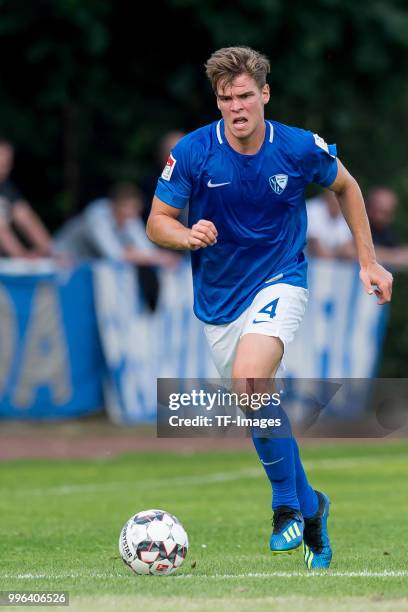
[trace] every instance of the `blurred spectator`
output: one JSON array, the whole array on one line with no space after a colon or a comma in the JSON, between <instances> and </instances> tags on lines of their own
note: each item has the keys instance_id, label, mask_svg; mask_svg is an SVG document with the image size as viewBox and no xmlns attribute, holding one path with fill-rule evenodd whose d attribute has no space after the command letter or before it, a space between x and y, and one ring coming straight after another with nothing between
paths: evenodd
<instances>
[{"instance_id":1,"label":"blurred spectator","mask_svg":"<svg viewBox=\"0 0 408 612\"><path fill-rule=\"evenodd\" d=\"M75 259L94 258L106 258L134 264L138 270L139 283L147 304L151 310L155 310L159 293L159 286L156 270L150 266L174 267L179 262L179 257L173 253L169 253L154 246L148 239L145 232L145 226L142 219L143 203L142 193L134 186L127 183L120 183L113 188L108 198L102 198L90 203L82 213L66 223L59 231L55 237L55 248L58 253Z\"/></svg>"},{"instance_id":2,"label":"blurred spectator","mask_svg":"<svg viewBox=\"0 0 408 612\"><path fill-rule=\"evenodd\" d=\"M2 256L34 258L41 256L47 256L51 254L51 239L47 230L38 216L23 197L18 189L10 178L14 160L14 147L10 142L4 139L0 139L0 252Z\"/></svg>"},{"instance_id":3,"label":"blurred spectator","mask_svg":"<svg viewBox=\"0 0 408 612\"><path fill-rule=\"evenodd\" d=\"M155 164L143 182L142 188L146 198L147 205L143 217L146 224L150 211L152 200L156 190L158 177L160 176L165 166L171 151L185 134L184 132L176 130L166 132L159 142ZM184 209L181 214L184 216L186 215Z\"/></svg>"},{"instance_id":4,"label":"blurred spectator","mask_svg":"<svg viewBox=\"0 0 408 612\"><path fill-rule=\"evenodd\" d=\"M336 197L332 191L325 189L320 196L310 199L306 201L308 218L308 228L307 232L308 244L308 253L313 256L329 258L355 259L356 253L351 232L341 212L340 206Z\"/></svg>"},{"instance_id":5,"label":"blurred spectator","mask_svg":"<svg viewBox=\"0 0 408 612\"><path fill-rule=\"evenodd\" d=\"M379 186L371 189L368 194L367 201L367 213L369 218L373 239L378 260L383 263L397 267L405 268L408 267L408 245L402 243L395 224L395 215L398 205L398 198L396 193L388 188Z\"/></svg>"}]
</instances>

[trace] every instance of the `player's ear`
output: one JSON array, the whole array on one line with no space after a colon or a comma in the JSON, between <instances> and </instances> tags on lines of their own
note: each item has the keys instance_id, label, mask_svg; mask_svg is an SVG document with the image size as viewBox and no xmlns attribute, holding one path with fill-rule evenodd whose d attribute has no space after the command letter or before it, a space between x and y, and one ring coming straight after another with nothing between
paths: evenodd
<instances>
[{"instance_id":1,"label":"player's ear","mask_svg":"<svg viewBox=\"0 0 408 612\"><path fill-rule=\"evenodd\" d=\"M265 84L262 89L262 99L264 104L266 104L269 102L270 96L270 89L268 84Z\"/></svg>"},{"instance_id":2,"label":"player's ear","mask_svg":"<svg viewBox=\"0 0 408 612\"><path fill-rule=\"evenodd\" d=\"M217 106L220 111L221 111L219 100L218 96L216 95Z\"/></svg>"}]
</instances>

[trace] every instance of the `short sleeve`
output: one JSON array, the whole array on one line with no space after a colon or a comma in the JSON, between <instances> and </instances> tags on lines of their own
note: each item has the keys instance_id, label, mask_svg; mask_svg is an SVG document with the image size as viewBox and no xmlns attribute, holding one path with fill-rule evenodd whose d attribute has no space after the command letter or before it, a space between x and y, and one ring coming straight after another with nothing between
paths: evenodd
<instances>
[{"instance_id":1,"label":"short sleeve","mask_svg":"<svg viewBox=\"0 0 408 612\"><path fill-rule=\"evenodd\" d=\"M326 187L333 183L336 178L338 170L337 159L337 150L335 144L328 144L317 134L310 132L306 132L306 136L303 142L300 161L302 170L306 183L316 183L324 187Z\"/></svg>"},{"instance_id":2,"label":"short sleeve","mask_svg":"<svg viewBox=\"0 0 408 612\"><path fill-rule=\"evenodd\" d=\"M158 181L155 195L165 203L176 208L182 209L187 205L190 198L192 186L191 175L190 146L185 136L171 152L161 175Z\"/></svg>"}]
</instances>

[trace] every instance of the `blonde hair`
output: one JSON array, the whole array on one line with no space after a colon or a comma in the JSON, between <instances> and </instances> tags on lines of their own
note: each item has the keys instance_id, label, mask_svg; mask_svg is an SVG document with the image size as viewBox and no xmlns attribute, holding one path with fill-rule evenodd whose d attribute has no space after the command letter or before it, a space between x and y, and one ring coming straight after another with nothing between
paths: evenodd
<instances>
[{"instance_id":1,"label":"blonde hair","mask_svg":"<svg viewBox=\"0 0 408 612\"><path fill-rule=\"evenodd\" d=\"M222 48L214 52L205 64L206 74L210 81L215 94L217 95L217 85L221 82L223 87L230 85L235 78L241 74L245 73L254 79L260 90L266 83L266 77L270 70L270 63L266 56L248 47L230 47Z\"/></svg>"}]
</instances>

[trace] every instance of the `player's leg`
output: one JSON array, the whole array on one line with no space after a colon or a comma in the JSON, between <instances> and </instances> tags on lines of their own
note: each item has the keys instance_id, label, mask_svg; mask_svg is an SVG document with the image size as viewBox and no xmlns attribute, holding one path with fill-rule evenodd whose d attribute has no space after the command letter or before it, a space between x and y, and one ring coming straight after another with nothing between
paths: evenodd
<instances>
[{"instance_id":1,"label":"player's leg","mask_svg":"<svg viewBox=\"0 0 408 612\"><path fill-rule=\"evenodd\" d=\"M284 347L290 342L301 321L306 301L306 296L301 289L292 287L278 285L273 288L260 292L249 310L243 332L243 336L237 351L236 360L241 357L240 348L246 353L242 357L242 362L254 375L254 363L256 363L256 351L250 339L254 334L269 334L280 339ZM327 524L330 503L328 497L323 493L314 491L309 483L301 461L298 446L294 438L291 438L292 445L296 485L296 493L300 509L303 515L305 523L303 536L304 540L304 557L306 565L309 569L322 568L329 568L332 556L332 552L328 535ZM269 452L271 457L274 452L272 448L275 443L274 439L270 437L261 442L253 440L259 455ZM274 480L276 472L269 475L274 491L280 488L284 489L284 483L277 484ZM265 360L266 368L268 361L268 355L261 353L260 357ZM293 480L289 477L286 481L288 487L292 486ZM271 540L271 549L275 547L273 534ZM273 376L276 371L276 361L271 372ZM276 505L279 501L274 500L273 504L274 510ZM275 451L280 451L279 447L275 447ZM245 337L249 338L244 345ZM263 369L262 376L267 373Z\"/></svg>"},{"instance_id":2,"label":"player's leg","mask_svg":"<svg viewBox=\"0 0 408 612\"><path fill-rule=\"evenodd\" d=\"M244 367L251 369L251 360L258 359L255 348L250 345L255 341L256 335L260 335L264 344L268 340L280 343L281 350L276 352L276 358L271 362L271 357L264 353L259 358L266 361L263 372L266 376L267 368L271 366L271 376L274 376L282 358L285 347L292 341L303 317L307 301L308 293L304 288L278 283L262 290L255 298L248 312L243 331L243 336L237 352L236 360L240 360ZM295 440L291 437L294 467L296 478L295 487L298 506L304 516L311 517L316 511L318 503L316 494L309 484L300 459L299 450ZM290 430L289 422L286 428ZM272 444L267 442L268 446Z\"/></svg>"},{"instance_id":3,"label":"player's leg","mask_svg":"<svg viewBox=\"0 0 408 612\"><path fill-rule=\"evenodd\" d=\"M307 291L302 289L285 285L276 285L258 293L251 307L236 320L228 325L206 325L205 331L217 369L223 379L231 379L234 360L237 367L239 363L249 373L259 373L264 378L275 375L281 359L284 346L292 340L302 318L307 300ZM284 450L288 455L288 466L294 459L296 478L296 492L301 510L309 517L317 503L302 466L296 442L292 439L292 454L284 442ZM274 465L273 461L280 460L279 445L272 446L270 438L257 437L255 444L258 454L264 456L263 465L272 484L274 476L281 476L278 472L271 473L266 470ZM316 514L306 519L310 543L315 542L316 524L326 526L325 537L327 541L327 505L321 503L321 497L319 493L319 508ZM254 351L249 337L251 332L262 337L269 335L276 342L259 344ZM319 556L315 545L314 560L310 561L311 554L305 550L305 562L313 568ZM283 514L275 513L278 527L281 520L285 523L287 517ZM236 360L239 345L241 348L239 361ZM293 491L293 479L288 490ZM317 534L322 533L322 528L317 528ZM236 375L244 373L235 371ZM329 567L322 564L318 567ZM266 348L266 355L262 352Z\"/></svg>"},{"instance_id":4,"label":"player's leg","mask_svg":"<svg viewBox=\"0 0 408 612\"><path fill-rule=\"evenodd\" d=\"M261 409L259 417L280 417L284 431L265 431L252 426L252 438L257 453L272 487L272 508L274 512L274 528L270 541L271 550L275 553L282 552L291 552L301 545L304 525L296 490L296 477L294 453L289 423L286 416L280 407L271 405ZM259 334L247 333L240 340L236 354L232 373L235 391L241 393L247 391L248 383L252 383L252 391L263 393L268 390L265 381L274 377L281 361L283 353L283 342L277 337Z\"/></svg>"},{"instance_id":5,"label":"player's leg","mask_svg":"<svg viewBox=\"0 0 408 612\"><path fill-rule=\"evenodd\" d=\"M287 418L282 409L272 404L251 415L255 417L265 417L280 418L283 422L279 430L270 429L266 431L252 427L252 438L258 455L272 486L273 493L272 506L273 510L280 506L285 506L299 511L300 507L296 490L296 483L295 460L290 428ZM283 343L279 338L265 335L248 333L241 337L236 354L232 374L234 389L237 393L251 392L264 393L272 391L269 382L275 375L281 361L283 353Z\"/></svg>"}]
</instances>

